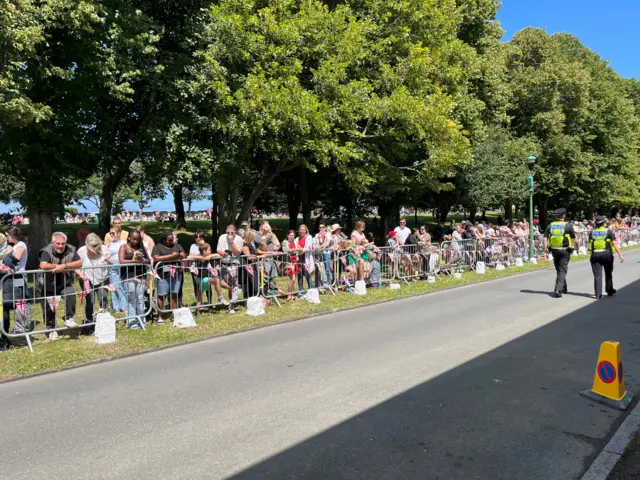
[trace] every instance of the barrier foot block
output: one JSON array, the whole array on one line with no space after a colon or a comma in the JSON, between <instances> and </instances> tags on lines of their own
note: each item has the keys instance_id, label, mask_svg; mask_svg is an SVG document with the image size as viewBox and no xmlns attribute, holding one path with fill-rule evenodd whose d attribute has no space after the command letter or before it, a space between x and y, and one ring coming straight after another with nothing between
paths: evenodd
<instances>
[{"instance_id":1,"label":"barrier foot block","mask_svg":"<svg viewBox=\"0 0 640 480\"><path fill-rule=\"evenodd\" d=\"M597 403L616 409L623 411L627 409L631 404L633 400L633 396L627 392L625 392L624 396L619 400L612 399L596 393L591 390L585 390L579 393L582 396Z\"/></svg>"}]
</instances>

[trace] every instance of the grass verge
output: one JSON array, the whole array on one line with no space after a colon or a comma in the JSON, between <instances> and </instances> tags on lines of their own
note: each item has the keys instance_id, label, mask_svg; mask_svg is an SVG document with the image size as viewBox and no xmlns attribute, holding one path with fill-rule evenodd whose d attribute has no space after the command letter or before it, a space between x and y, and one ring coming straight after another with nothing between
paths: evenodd
<instances>
[{"instance_id":1,"label":"grass verge","mask_svg":"<svg viewBox=\"0 0 640 480\"><path fill-rule=\"evenodd\" d=\"M174 329L170 323L150 325L146 331L127 330L121 322L117 324L117 340L115 344L97 345L93 337L72 338L65 336L55 342L35 341L33 354L26 348L16 348L0 353L0 381L82 364L103 359L112 359L153 349L213 338L218 336L284 322L380 302L389 301L432 292L463 285L484 282L521 273L552 267L552 262L539 260L537 265L525 263L522 267L511 267L501 271L487 269L486 274L481 276L473 272L465 272L460 280L449 276L442 276L436 283L430 284L424 281L402 284L401 290L392 290L388 288L370 289L365 297L339 291L335 297L329 294L321 296L321 304L310 304L302 300L292 303L282 302L282 308L272 306L266 309L265 315L254 317L245 315L245 308L239 308L234 316L220 310L196 316L197 327L188 329ZM573 257L571 263L588 260L589 256ZM639 245L624 249L625 251L639 249Z\"/></svg>"},{"instance_id":2,"label":"grass verge","mask_svg":"<svg viewBox=\"0 0 640 480\"><path fill-rule=\"evenodd\" d=\"M485 275L481 276L473 272L464 273L461 279L456 279L451 276L443 276L435 283L430 284L424 281L403 284L400 290L392 290L388 288L370 289L365 297L339 291L336 296L329 294L321 295L321 304L310 304L302 300L291 303L283 302L282 307L272 306L267 309L265 315L254 317L246 315L244 308L239 308L234 316L220 310L196 316L197 327L188 329L177 329L168 324L153 324L145 331L127 330L121 322L117 324L117 340L115 344L97 345L93 337L83 337L73 338L65 336L55 342L41 340L35 342L33 354L26 348L16 348L0 353L0 380L23 376L103 359L110 359L151 349L211 338L231 333L355 307L377 302L393 300L478 282L483 282L519 273L541 269L550 266L550 262L542 261L537 265L526 264L522 267L511 267L503 271L488 269Z\"/></svg>"}]
</instances>

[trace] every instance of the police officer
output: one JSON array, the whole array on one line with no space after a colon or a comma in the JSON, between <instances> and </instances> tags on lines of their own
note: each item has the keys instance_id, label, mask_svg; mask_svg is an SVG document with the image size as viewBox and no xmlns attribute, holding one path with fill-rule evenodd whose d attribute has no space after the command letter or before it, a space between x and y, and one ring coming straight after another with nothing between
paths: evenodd
<instances>
[{"instance_id":1,"label":"police officer","mask_svg":"<svg viewBox=\"0 0 640 480\"><path fill-rule=\"evenodd\" d=\"M554 291L555 298L561 298L563 293L567 293L566 277L568 270L568 266L571 254L573 250L575 239L575 233L572 226L565 221L566 208L560 208L552 212L556 220L546 228L544 238L544 245L545 251L551 251L553 257L555 269L557 273Z\"/></svg>"},{"instance_id":2,"label":"police officer","mask_svg":"<svg viewBox=\"0 0 640 480\"><path fill-rule=\"evenodd\" d=\"M594 277L594 281L595 295L597 299L602 299L602 270L604 267L605 277L605 290L609 296L613 296L617 292L613 287L612 275L614 260L614 249L618 254L621 263L623 263L624 259L614 233L605 226L606 222L606 217L597 217L595 221L595 228L590 234L589 238L591 255L590 260Z\"/></svg>"}]
</instances>

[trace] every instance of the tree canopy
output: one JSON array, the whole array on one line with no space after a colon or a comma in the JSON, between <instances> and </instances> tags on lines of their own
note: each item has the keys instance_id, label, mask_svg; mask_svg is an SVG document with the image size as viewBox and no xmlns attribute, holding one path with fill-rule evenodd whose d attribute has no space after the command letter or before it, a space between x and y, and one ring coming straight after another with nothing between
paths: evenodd
<instances>
[{"instance_id":1,"label":"tree canopy","mask_svg":"<svg viewBox=\"0 0 640 480\"><path fill-rule=\"evenodd\" d=\"M144 206L147 198L172 189L178 201L201 198L203 190L212 191L214 229L245 220L256 205L286 204L291 214L309 216L313 205L347 218L376 206L385 226L403 205L436 208L444 215L457 205L474 212L523 202L528 197L527 175L535 175L535 199L541 214L560 204L586 213L637 208L640 204L640 82L623 78L576 37L528 27L502 43L497 0L420 0L399 3L380 0L220 0L215 2L170 0L133 2L122 0L10 0L0 12L0 156L3 178L0 200L18 200L46 231L67 203L90 199L100 211L103 229L126 196ZM530 172L525 159L532 153L539 158Z\"/></svg>"}]
</instances>

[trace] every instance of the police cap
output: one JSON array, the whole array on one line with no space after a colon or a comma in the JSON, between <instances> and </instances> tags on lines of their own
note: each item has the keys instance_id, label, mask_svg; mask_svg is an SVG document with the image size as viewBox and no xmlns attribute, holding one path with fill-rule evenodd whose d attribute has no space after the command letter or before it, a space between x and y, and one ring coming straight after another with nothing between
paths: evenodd
<instances>
[{"instance_id":1,"label":"police cap","mask_svg":"<svg viewBox=\"0 0 640 480\"><path fill-rule=\"evenodd\" d=\"M600 226L606 223L607 219L603 216L599 216L595 218L595 224L599 226Z\"/></svg>"},{"instance_id":2,"label":"police cap","mask_svg":"<svg viewBox=\"0 0 640 480\"><path fill-rule=\"evenodd\" d=\"M552 212L552 214L558 216L565 215L567 211L567 209L565 208L558 208Z\"/></svg>"}]
</instances>

